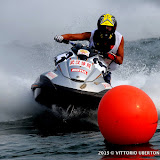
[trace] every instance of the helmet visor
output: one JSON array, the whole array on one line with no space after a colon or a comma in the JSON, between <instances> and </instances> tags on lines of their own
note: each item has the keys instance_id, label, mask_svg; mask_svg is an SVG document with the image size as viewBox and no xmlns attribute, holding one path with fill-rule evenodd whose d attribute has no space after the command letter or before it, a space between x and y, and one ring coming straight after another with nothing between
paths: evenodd
<instances>
[{"instance_id":1,"label":"helmet visor","mask_svg":"<svg viewBox=\"0 0 160 160\"><path fill-rule=\"evenodd\" d=\"M101 26L100 24L99 29L102 33L108 33L106 34L114 32L114 27L102 25Z\"/></svg>"}]
</instances>

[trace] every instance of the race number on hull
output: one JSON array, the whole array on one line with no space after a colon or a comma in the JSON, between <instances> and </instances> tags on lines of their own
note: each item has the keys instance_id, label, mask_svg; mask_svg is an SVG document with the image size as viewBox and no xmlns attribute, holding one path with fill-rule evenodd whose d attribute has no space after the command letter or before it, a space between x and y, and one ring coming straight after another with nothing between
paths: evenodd
<instances>
[{"instance_id":1,"label":"race number on hull","mask_svg":"<svg viewBox=\"0 0 160 160\"><path fill-rule=\"evenodd\" d=\"M90 70L91 70L92 64L88 62L80 60L70 60L70 64L68 65L73 66L81 66L86 68Z\"/></svg>"}]
</instances>

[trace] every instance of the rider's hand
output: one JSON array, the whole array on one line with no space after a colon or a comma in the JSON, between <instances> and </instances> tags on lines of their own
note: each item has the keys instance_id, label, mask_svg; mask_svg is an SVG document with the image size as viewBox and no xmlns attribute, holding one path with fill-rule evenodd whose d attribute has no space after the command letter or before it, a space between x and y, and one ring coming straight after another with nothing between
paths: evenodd
<instances>
[{"instance_id":1,"label":"rider's hand","mask_svg":"<svg viewBox=\"0 0 160 160\"><path fill-rule=\"evenodd\" d=\"M107 58L108 58L114 61L114 59L115 61L117 57L118 56L113 53L107 53Z\"/></svg>"},{"instance_id":2,"label":"rider's hand","mask_svg":"<svg viewBox=\"0 0 160 160\"><path fill-rule=\"evenodd\" d=\"M60 43L62 43L63 39L64 40L63 36L56 35L54 38L54 40Z\"/></svg>"}]
</instances>

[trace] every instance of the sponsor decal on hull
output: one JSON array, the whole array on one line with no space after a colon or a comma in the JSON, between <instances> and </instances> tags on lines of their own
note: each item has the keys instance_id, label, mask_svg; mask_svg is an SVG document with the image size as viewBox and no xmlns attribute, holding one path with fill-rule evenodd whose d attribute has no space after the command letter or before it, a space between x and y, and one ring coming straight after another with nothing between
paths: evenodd
<instances>
[{"instance_id":1,"label":"sponsor decal on hull","mask_svg":"<svg viewBox=\"0 0 160 160\"><path fill-rule=\"evenodd\" d=\"M73 69L72 67L71 72L78 72L82 73L86 75L88 74L88 72L82 69L74 68Z\"/></svg>"},{"instance_id":2,"label":"sponsor decal on hull","mask_svg":"<svg viewBox=\"0 0 160 160\"><path fill-rule=\"evenodd\" d=\"M111 89L111 85L107 83L102 83L102 85L103 85L105 89Z\"/></svg>"},{"instance_id":3,"label":"sponsor decal on hull","mask_svg":"<svg viewBox=\"0 0 160 160\"><path fill-rule=\"evenodd\" d=\"M70 60L70 64L68 65L73 66L81 66L86 68L90 70L91 70L92 64L88 62L80 60Z\"/></svg>"},{"instance_id":4,"label":"sponsor decal on hull","mask_svg":"<svg viewBox=\"0 0 160 160\"><path fill-rule=\"evenodd\" d=\"M53 72L49 72L46 74L46 78L47 77L51 80L57 77L58 75Z\"/></svg>"},{"instance_id":5,"label":"sponsor decal on hull","mask_svg":"<svg viewBox=\"0 0 160 160\"><path fill-rule=\"evenodd\" d=\"M77 55L84 55L88 57L89 57L90 52L87 50L83 49L79 49Z\"/></svg>"}]
</instances>

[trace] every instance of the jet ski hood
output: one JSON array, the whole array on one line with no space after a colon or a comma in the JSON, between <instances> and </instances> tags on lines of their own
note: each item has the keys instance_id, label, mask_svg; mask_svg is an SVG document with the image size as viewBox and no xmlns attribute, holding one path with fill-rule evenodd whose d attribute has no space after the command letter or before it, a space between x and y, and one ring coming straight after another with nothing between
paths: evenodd
<instances>
[{"instance_id":1,"label":"jet ski hood","mask_svg":"<svg viewBox=\"0 0 160 160\"><path fill-rule=\"evenodd\" d=\"M105 64L102 64L102 62L100 66L98 62L95 61L99 59L98 55L96 55L92 57L89 58L90 54L90 52L84 49L77 52L80 53L77 55L73 54L68 60L64 60L63 63L59 63L58 66L60 70L63 75L64 76L73 80L86 81L93 81L98 77L96 76L100 76L102 72L105 72L106 68L105 69ZM81 57L81 54L85 54L80 51L87 52L87 59L83 60L83 58L77 58L77 56ZM63 59L62 57L68 53L65 53L58 56L58 59Z\"/></svg>"}]
</instances>

